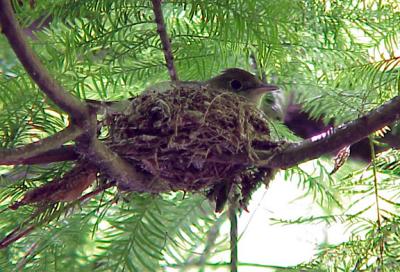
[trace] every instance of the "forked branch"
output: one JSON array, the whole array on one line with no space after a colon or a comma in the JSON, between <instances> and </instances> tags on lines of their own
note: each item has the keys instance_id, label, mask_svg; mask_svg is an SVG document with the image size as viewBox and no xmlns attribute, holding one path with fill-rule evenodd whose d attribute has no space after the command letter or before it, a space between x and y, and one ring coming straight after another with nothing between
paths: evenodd
<instances>
[{"instance_id":1,"label":"forked branch","mask_svg":"<svg viewBox=\"0 0 400 272\"><path fill-rule=\"evenodd\" d=\"M82 120L86 120L88 116L88 108L79 99L69 93L52 78L47 70L34 53L30 47L28 47L22 31L14 15L11 4L9 0L0 0L0 19L1 29L8 40L15 53L27 72L45 94L57 105L71 116L79 125Z\"/></svg>"},{"instance_id":2,"label":"forked branch","mask_svg":"<svg viewBox=\"0 0 400 272\"><path fill-rule=\"evenodd\" d=\"M40 89L62 109L70 115L73 123L77 125L84 130L84 138L88 140L87 144L80 148L82 153L90 153L89 158L102 169L112 174L114 179L124 182L129 182L136 181L142 184L145 182L135 171L130 165L114 153L96 138L96 121L86 105L77 98L69 93L55 80L52 77L29 46L24 38L22 31L14 15L11 4L9 0L0 0L0 21L2 30L21 63L34 81L36 82ZM38 155L38 148L33 144L18 150L7 150L2 153L8 157L7 161L20 161L20 152L25 159L30 156ZM57 147L53 145L51 148L43 149L43 153ZM50 136L49 140L45 139L41 141L52 142ZM15 152L15 156L9 155ZM61 142L57 140L57 145Z\"/></svg>"},{"instance_id":3,"label":"forked branch","mask_svg":"<svg viewBox=\"0 0 400 272\"><path fill-rule=\"evenodd\" d=\"M392 123L400 118L400 98L396 97L387 103L358 119L338 127L326 136L316 141L306 140L300 143L290 144L281 150L276 152L272 158L269 151L258 150L258 154L261 161L256 164L260 166L285 169L305 161L317 158L322 155L335 151L347 145L351 145L381 128ZM14 17L9 0L0 0L0 20L3 31L17 55L29 73L43 91L57 104L75 118L83 116L87 119L90 117L86 114L87 106L71 95L55 82L31 50L27 46L20 29ZM90 152L94 161L101 164L101 167L107 168L114 178L126 181L139 179L143 183L146 178L134 172L131 166L114 154L101 142L95 139L90 148ZM62 140L53 142L51 138L43 140L52 143L44 149L35 149L35 143L16 150L2 151L0 163L25 162L36 159L40 157L39 151L52 153L62 141L71 139L61 137ZM177 79L169 39L167 35L161 9L161 0L152 0L159 34L163 44L164 52L171 79ZM73 150L67 150L70 154L67 159L74 158ZM242 161L237 156L231 160ZM14 155L10 154L16 151Z\"/></svg>"},{"instance_id":4,"label":"forked branch","mask_svg":"<svg viewBox=\"0 0 400 272\"><path fill-rule=\"evenodd\" d=\"M30 159L36 156L40 156L44 153L60 148L61 148L64 143L74 140L84 132L76 126L71 125L65 129L57 133L42 140L20 147L14 149L0 150L0 165L8 165L23 164ZM39 163L43 163L42 161Z\"/></svg>"}]
</instances>

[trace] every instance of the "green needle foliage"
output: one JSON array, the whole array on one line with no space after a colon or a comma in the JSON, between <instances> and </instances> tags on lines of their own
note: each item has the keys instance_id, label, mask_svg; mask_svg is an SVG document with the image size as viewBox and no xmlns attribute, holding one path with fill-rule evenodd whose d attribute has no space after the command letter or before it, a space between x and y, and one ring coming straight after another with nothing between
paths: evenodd
<instances>
[{"instance_id":1,"label":"green needle foliage","mask_svg":"<svg viewBox=\"0 0 400 272\"><path fill-rule=\"evenodd\" d=\"M269 1L243 0L205 0L164 1L162 7L180 80L205 80L229 67L240 67L260 74L264 72L288 93L294 93L296 101L314 118L337 124L355 119L400 93L400 68L399 45L400 5L397 0L377 1L347 1L291 0ZM227 249L228 240L221 236L208 245L209 233L226 216L215 214L205 198L199 195L184 195L180 192L158 195L120 194L113 188L82 203L58 204L39 211L32 207L22 207L15 211L6 209L27 191L59 177L72 166L68 163L54 163L49 165L0 167L0 209L4 209L0 221L0 234L3 238L15 227L37 226L32 233L0 252L0 271L22 270L27 271L160 271L164 267L184 267L194 265L203 269L209 255L200 261L203 250L210 249L212 253ZM156 30L151 1L86 0L82 1L62 0L52 1L39 0L35 1L13 1L18 20L26 31L30 44L51 73L65 88L78 97L102 100L123 100L141 92L148 86L168 79L161 43ZM282 218L274 219L280 224L344 223L351 233L347 242L339 244L321 244L314 261L286 269L318 271L399 271L400 246L399 212L400 204L400 152L389 147L386 152L378 154L369 165L347 163L336 175L328 175L333 163L322 159L314 161L311 168L302 165L286 170L283 177L289 182L294 182L324 210L326 214L289 220ZM41 93L17 61L4 37L0 37L0 148L11 148L35 141L58 132L68 124L67 117ZM298 139L282 124L274 121L272 133L277 140L293 140ZM259 68L255 71L250 64L251 55L255 57ZM390 134L399 135L399 128L394 126ZM379 140L379 136L371 135L371 141ZM30 217L37 211L38 217Z\"/></svg>"}]
</instances>

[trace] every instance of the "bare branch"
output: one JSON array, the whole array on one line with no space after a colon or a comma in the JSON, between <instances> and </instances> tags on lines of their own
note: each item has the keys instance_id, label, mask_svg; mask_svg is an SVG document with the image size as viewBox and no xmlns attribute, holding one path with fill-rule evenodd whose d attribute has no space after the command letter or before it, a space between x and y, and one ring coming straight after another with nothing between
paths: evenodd
<instances>
[{"instance_id":1,"label":"bare branch","mask_svg":"<svg viewBox=\"0 0 400 272\"><path fill-rule=\"evenodd\" d=\"M166 26L164 20L162 11L161 6L161 0L152 0L154 14L155 16L155 21L157 25L157 31L159 34L161 42L163 46L164 55L167 67L171 80L175 81L179 79L178 78L176 70L174 63L174 58L172 53L170 40L166 31Z\"/></svg>"},{"instance_id":2,"label":"bare branch","mask_svg":"<svg viewBox=\"0 0 400 272\"><path fill-rule=\"evenodd\" d=\"M151 192L155 193L163 191L168 191L169 187L161 182L152 182L153 178L151 175L147 175L136 171L134 167L120 157L97 139L93 139L88 151L89 157L93 157L93 162L97 164L101 169L105 170L112 180L116 180L119 188L123 190L142 192Z\"/></svg>"},{"instance_id":3,"label":"bare branch","mask_svg":"<svg viewBox=\"0 0 400 272\"><path fill-rule=\"evenodd\" d=\"M45 94L55 102L59 107L67 112L72 118L73 122L85 129L83 138L89 139L81 150L83 154L89 153L89 159L101 168L108 170L111 176L126 187L130 186L136 188L143 188L144 184L149 188L149 184L145 184L146 179L135 171L129 164L114 153L96 138L96 123L95 116L91 116L88 107L78 99L64 90L51 76L25 41L23 34L14 16L10 2L7 0L0 0L0 21L2 30L19 59L31 77ZM65 142L57 141L53 142L53 138L58 139L59 136L66 136L62 133L41 141L47 144L32 144L17 150L16 155L12 154L15 150L8 150L3 152L4 158L4 163L17 163L58 147ZM79 134L73 136L73 140L81 133L79 130ZM39 149L37 145L42 145L45 147ZM68 136L66 140L72 140Z\"/></svg>"},{"instance_id":4,"label":"bare branch","mask_svg":"<svg viewBox=\"0 0 400 272\"><path fill-rule=\"evenodd\" d=\"M27 263L29 258L32 257L33 253L34 253L38 246L38 242L35 242L30 246L24 256L20 259L16 265L16 271L22 271L22 270Z\"/></svg>"},{"instance_id":5,"label":"bare branch","mask_svg":"<svg viewBox=\"0 0 400 272\"><path fill-rule=\"evenodd\" d=\"M230 271L233 272L237 272L238 270L238 247L237 249L238 243L238 219L237 215L238 209L238 199L236 195L235 194L232 198L230 205L229 203L228 214L230 222L230 258L231 256L230 265Z\"/></svg>"},{"instance_id":6,"label":"bare branch","mask_svg":"<svg viewBox=\"0 0 400 272\"><path fill-rule=\"evenodd\" d=\"M195 261L190 261L190 259L184 262L187 264L194 263L198 263L199 267L204 267L204 265L212 253L216 246L217 239L220 233L221 224L225 222L225 220L226 214L223 214L215 221L213 225L209 230L207 234L206 242L205 247L197 262ZM193 258L194 255L193 255L189 258Z\"/></svg>"},{"instance_id":7,"label":"bare branch","mask_svg":"<svg viewBox=\"0 0 400 272\"><path fill-rule=\"evenodd\" d=\"M53 79L32 50L27 44L22 31L15 17L9 0L0 0L0 20L2 31L5 35L18 58L28 73L46 95L57 105L63 110L68 113L77 124L82 124L87 119L88 111L87 106L77 98L69 93Z\"/></svg>"},{"instance_id":8,"label":"bare branch","mask_svg":"<svg viewBox=\"0 0 400 272\"><path fill-rule=\"evenodd\" d=\"M46 164L55 162L68 161L76 160L79 158L79 154L76 152L75 147L74 145L64 145L54 149L52 149L43 153L27 158L20 162L20 164L28 165L37 164ZM0 165L1 163L1 158L0 160ZM1 150L0 153L1 155Z\"/></svg>"},{"instance_id":9,"label":"bare branch","mask_svg":"<svg viewBox=\"0 0 400 272\"><path fill-rule=\"evenodd\" d=\"M22 229L23 226L19 226L15 228L4 238L0 240L0 249L5 248L9 245L22 238L29 234L39 226L45 223L43 220L40 224L33 223L26 228ZM99 187L93 191L86 194L82 196L76 201L69 204L68 205L65 210L66 211L71 208L72 208L78 203L82 203L92 198L101 192L113 186L115 183L111 182ZM44 206L37 209L25 222L26 223L33 219L37 218L48 206Z\"/></svg>"},{"instance_id":10,"label":"bare branch","mask_svg":"<svg viewBox=\"0 0 400 272\"><path fill-rule=\"evenodd\" d=\"M310 139L296 144L291 144L276 154L273 158L269 159L272 155L266 152L260 151L258 153L260 159L265 161L260 161L257 165L269 167L285 169L305 161L311 160L339 149L357 142L383 127L392 123L400 118L400 97L398 96L381 106L360 118L340 126L327 136L315 141Z\"/></svg>"},{"instance_id":11,"label":"bare branch","mask_svg":"<svg viewBox=\"0 0 400 272\"><path fill-rule=\"evenodd\" d=\"M26 236L34 230L36 226L34 225L32 225L25 229L21 229L18 227L13 230L13 231L0 241L0 249L5 248L9 245L25 236Z\"/></svg>"},{"instance_id":12,"label":"bare branch","mask_svg":"<svg viewBox=\"0 0 400 272\"><path fill-rule=\"evenodd\" d=\"M38 156L43 156L43 153L56 149L60 147L67 142L75 139L83 133L81 129L75 126L70 126L65 129L49 137L27 145L20 147L12 149L2 150L0 148L0 165L9 165L22 164L31 159Z\"/></svg>"}]
</instances>

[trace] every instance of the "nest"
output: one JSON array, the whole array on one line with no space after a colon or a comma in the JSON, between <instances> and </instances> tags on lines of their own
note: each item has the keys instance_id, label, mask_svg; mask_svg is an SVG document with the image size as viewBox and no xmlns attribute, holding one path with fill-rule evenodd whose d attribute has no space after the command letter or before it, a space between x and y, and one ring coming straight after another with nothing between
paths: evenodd
<instances>
[{"instance_id":1,"label":"nest","mask_svg":"<svg viewBox=\"0 0 400 272\"><path fill-rule=\"evenodd\" d=\"M154 176L159 183L167 184L165 191L175 191L180 190L192 192L204 191L217 201L221 191L226 189L217 189L222 184L238 184L244 197L250 194L260 181L270 174L271 170L254 167L254 162L258 160L254 149L271 149L278 146L270 140L269 130L266 118L254 105L246 102L244 98L232 93L215 90L208 90L203 87L176 87L161 93L149 91L133 99L128 109L121 113L115 113L107 115L108 133L105 141L112 150L117 153L139 171Z\"/></svg>"}]
</instances>

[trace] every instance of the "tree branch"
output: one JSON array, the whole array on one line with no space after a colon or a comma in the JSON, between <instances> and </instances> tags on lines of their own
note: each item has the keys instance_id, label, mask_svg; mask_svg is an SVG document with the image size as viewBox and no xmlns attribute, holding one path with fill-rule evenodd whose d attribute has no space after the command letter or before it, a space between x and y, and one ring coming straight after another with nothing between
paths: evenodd
<instances>
[{"instance_id":1,"label":"tree branch","mask_svg":"<svg viewBox=\"0 0 400 272\"><path fill-rule=\"evenodd\" d=\"M60 147L66 142L74 140L84 132L76 126L72 125L61 131L53 135L46 138L30 144L20 147L11 149L1 150L0 148L0 165L11 165L20 164L24 163L37 156L43 156L43 153L56 149Z\"/></svg>"},{"instance_id":2,"label":"tree branch","mask_svg":"<svg viewBox=\"0 0 400 272\"><path fill-rule=\"evenodd\" d=\"M20 259L16 265L16 271L22 271L25 265L27 264L29 257L31 257L33 253L34 253L38 246L38 242L34 242L28 249L24 256Z\"/></svg>"},{"instance_id":3,"label":"tree branch","mask_svg":"<svg viewBox=\"0 0 400 272\"><path fill-rule=\"evenodd\" d=\"M48 206L42 206L35 211L23 224L22 226L19 226L13 229L7 236L0 240L0 249L5 248L9 245L22 238L29 234L39 226L44 224L46 222L44 221L38 223L33 223L26 228L22 229L24 224L29 222L29 220L33 220L37 218ZM82 196L76 201L72 203L68 204L68 205L64 211L68 211L68 209L72 208L79 203L79 205L84 202L92 198L101 192L113 186L115 183L111 182L99 187L93 191L86 194ZM47 221L50 221L54 218L49 218L51 219Z\"/></svg>"},{"instance_id":4,"label":"tree branch","mask_svg":"<svg viewBox=\"0 0 400 272\"><path fill-rule=\"evenodd\" d=\"M39 164L46 164L55 162L68 161L76 160L79 158L79 154L77 153L75 149L76 149L74 145L64 145L54 149L52 149L43 153L26 158L21 161L20 164L28 165ZM0 160L0 165L1 163L1 158Z\"/></svg>"},{"instance_id":5,"label":"tree branch","mask_svg":"<svg viewBox=\"0 0 400 272\"><path fill-rule=\"evenodd\" d=\"M260 160L256 165L274 168L287 168L308 160L314 159L322 155L339 149L345 146L356 142L384 126L389 124L400 118L400 98L396 97L386 104L358 119L341 126L325 137L316 141L310 140L295 144L290 144L278 152L271 158L271 152L259 150L258 153ZM78 131L76 127L71 134L67 133L68 129L48 138L26 146L12 150L0 151L0 163L7 164L14 164L23 162L36 157L43 153L57 148L66 141L74 139L82 133L87 134L91 140L88 145L82 151L89 154L90 160L109 172L113 178L117 180L120 187L128 187L132 190L147 191L150 187L152 191L159 191L167 185L162 185L158 188L151 188L152 184L148 181L148 177L136 172L131 165L116 155L106 146L97 139L93 130L93 125L88 124L84 132ZM15 18L9 0L0 0L0 22L4 33L19 59L29 74L43 92L57 104L61 109L65 110L80 127L90 122L88 107L78 99L63 89L51 76L27 44ZM169 73L172 80L176 80L177 76L173 61L170 42L168 38L161 8L161 0L152 0L157 30L160 36Z\"/></svg>"},{"instance_id":6,"label":"tree branch","mask_svg":"<svg viewBox=\"0 0 400 272\"><path fill-rule=\"evenodd\" d=\"M88 151L89 158L91 157L95 158L94 164L95 163L108 174L111 180L116 180L118 188L122 190L141 192L148 192L157 193L163 191L167 191L170 189L167 184L163 184L162 182L152 182L153 178L151 175L147 175L140 172L136 171L134 167L113 152L98 139L93 139Z\"/></svg>"},{"instance_id":7,"label":"tree branch","mask_svg":"<svg viewBox=\"0 0 400 272\"><path fill-rule=\"evenodd\" d=\"M306 140L300 143L290 144L280 152L276 153L271 159L271 154L265 151L258 151L257 153L261 161L257 163L260 166L285 169L305 161L311 160L339 149L357 142L383 127L392 123L400 118L400 97L399 95L376 109L371 111L364 116L348 123L342 125L335 129L325 137L313 141L312 139Z\"/></svg>"},{"instance_id":8,"label":"tree branch","mask_svg":"<svg viewBox=\"0 0 400 272\"><path fill-rule=\"evenodd\" d=\"M21 63L27 72L40 88L51 100L63 110L69 114L78 125L83 123L88 118L88 110L85 104L83 103L77 98L66 91L52 78L46 68L42 64L29 46L28 47L23 33L14 15L11 4L9 0L0 0L0 22L3 32Z\"/></svg>"},{"instance_id":9,"label":"tree branch","mask_svg":"<svg viewBox=\"0 0 400 272\"><path fill-rule=\"evenodd\" d=\"M78 149L85 155L89 155L88 159L99 167L108 171L112 178L118 180L118 184L125 187L143 189L145 185L149 189L151 184L145 184L147 177L140 174L125 161L107 147L96 138L96 117L90 112L88 107L78 99L64 90L51 76L25 41L23 34L14 16L10 2L7 0L0 0L0 21L2 29L15 53L31 77L37 84L42 91L57 104L60 108L64 110L72 117L72 121L84 129L82 138L77 140L79 142L83 139L86 141L84 145L79 144ZM55 145L52 139L59 137L60 133L55 135L41 141L47 143L51 143L54 145L44 145L43 149L39 149L33 144L20 148L22 149L16 157L12 153L16 150L8 150L3 153L6 158L3 162L16 163L40 154L40 152L45 152L60 146L58 140Z\"/></svg>"},{"instance_id":10,"label":"tree branch","mask_svg":"<svg viewBox=\"0 0 400 272\"><path fill-rule=\"evenodd\" d=\"M229 203L228 214L230 222L230 258L231 256L230 263L230 271L233 272L237 272L238 270L238 218L237 214L238 210L238 198L236 194L232 197L231 203Z\"/></svg>"},{"instance_id":11,"label":"tree branch","mask_svg":"<svg viewBox=\"0 0 400 272\"><path fill-rule=\"evenodd\" d=\"M171 48L170 40L166 31L166 26L164 20L162 11L161 6L161 0L152 0L154 14L155 16L155 21L157 25L157 31L159 34L161 42L163 46L164 55L167 67L171 80L175 81L178 80L176 69L174 65L174 59Z\"/></svg>"}]
</instances>

